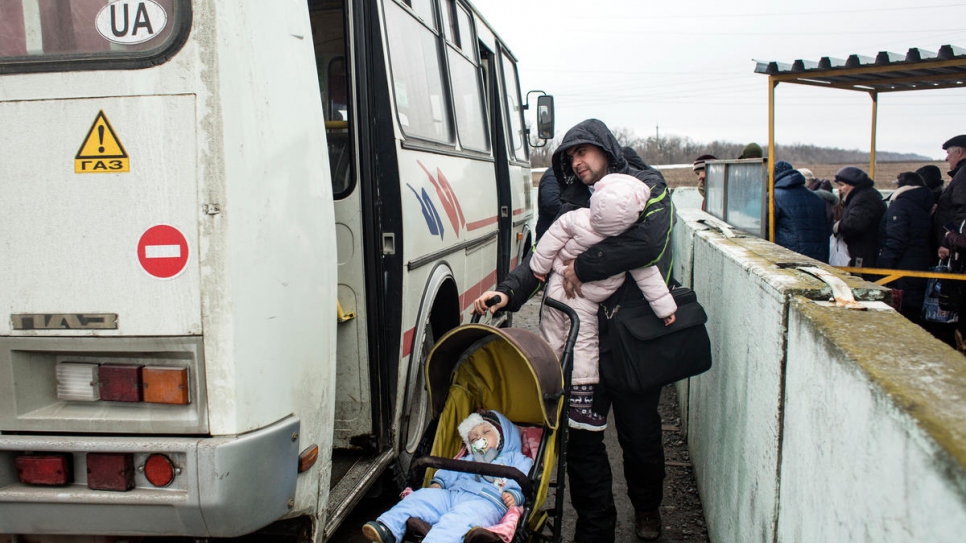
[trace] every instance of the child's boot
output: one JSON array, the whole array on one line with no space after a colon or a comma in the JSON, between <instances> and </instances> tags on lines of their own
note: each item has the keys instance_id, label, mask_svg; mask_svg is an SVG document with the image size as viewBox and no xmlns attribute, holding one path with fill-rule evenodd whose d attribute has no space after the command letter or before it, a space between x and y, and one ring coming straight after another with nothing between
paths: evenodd
<instances>
[{"instance_id":1,"label":"child's boot","mask_svg":"<svg viewBox=\"0 0 966 543\"><path fill-rule=\"evenodd\" d=\"M593 409L594 385L572 385L570 393L569 418L569 427L591 431L602 431L606 429L606 418L594 412Z\"/></svg>"}]
</instances>

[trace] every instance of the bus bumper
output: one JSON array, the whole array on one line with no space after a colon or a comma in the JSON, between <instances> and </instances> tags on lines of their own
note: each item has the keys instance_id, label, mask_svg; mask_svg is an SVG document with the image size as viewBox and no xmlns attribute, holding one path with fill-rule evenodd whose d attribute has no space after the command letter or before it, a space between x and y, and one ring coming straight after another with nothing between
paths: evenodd
<instances>
[{"instance_id":1,"label":"bus bumper","mask_svg":"<svg viewBox=\"0 0 966 543\"><path fill-rule=\"evenodd\" d=\"M189 437L25 436L0 435L0 533L14 534L109 535L235 537L252 532L271 523L287 513L295 496L298 465L299 419L290 416L268 427L239 436L194 438ZM175 480L165 488L154 488L136 467L135 489L123 492L92 490L87 487L86 456L87 452L134 453L134 466L142 466L148 455L160 453L171 459L177 469ZM26 452L71 453L74 469L74 484L59 487L29 486L19 483L14 458Z\"/></svg>"}]
</instances>

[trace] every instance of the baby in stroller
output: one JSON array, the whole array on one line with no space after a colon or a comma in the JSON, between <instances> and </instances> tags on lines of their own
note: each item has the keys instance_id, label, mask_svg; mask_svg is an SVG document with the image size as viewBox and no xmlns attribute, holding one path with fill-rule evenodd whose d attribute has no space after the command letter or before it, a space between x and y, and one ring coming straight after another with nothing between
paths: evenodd
<instances>
[{"instance_id":1,"label":"baby in stroller","mask_svg":"<svg viewBox=\"0 0 966 543\"><path fill-rule=\"evenodd\" d=\"M530 262L530 268L536 277L545 282L551 269L558 272L550 276L546 295L566 304L576 310L580 325L573 357L573 368L568 421L569 427L592 431L603 431L606 427L606 419L592 410L595 385L599 382L598 365L598 304L611 296L624 282L625 274L621 273L598 281L583 283L580 296L568 298L564 290L562 272L568 262L607 237L620 235L638 220L650 196L649 187L637 178L624 174L608 174L594 185L589 208L582 208L564 214L554 222L537 244ZM631 270L631 274L657 317L661 318L666 326L674 323L677 306L656 265ZM545 307L541 316L540 333L560 357L570 329L569 318L562 313Z\"/></svg>"},{"instance_id":2,"label":"baby in stroller","mask_svg":"<svg viewBox=\"0 0 966 543\"><path fill-rule=\"evenodd\" d=\"M474 527L481 526L485 527L497 524L512 506L523 505L524 497L517 482L507 479L439 469L435 474L429 487L418 490L407 496L396 505L373 521L367 522L362 529L364 536L376 543L395 543L401 540L405 532L407 520L411 517L420 518L433 526L422 541L425 543L458 543ZM492 410L482 414L472 413L459 424L458 431L468 452L460 460L490 463L514 467L526 475L533 461L523 454L519 428L500 413Z\"/></svg>"}]
</instances>

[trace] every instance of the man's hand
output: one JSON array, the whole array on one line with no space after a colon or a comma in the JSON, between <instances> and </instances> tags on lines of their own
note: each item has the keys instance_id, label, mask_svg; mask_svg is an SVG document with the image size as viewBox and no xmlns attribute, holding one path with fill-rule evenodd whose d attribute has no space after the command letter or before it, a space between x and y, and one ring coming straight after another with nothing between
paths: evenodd
<instances>
[{"instance_id":1,"label":"man's hand","mask_svg":"<svg viewBox=\"0 0 966 543\"><path fill-rule=\"evenodd\" d=\"M574 271L574 261L572 260L565 263L566 266L563 272L563 287L567 298L582 297L581 288L582 283L577 277Z\"/></svg>"},{"instance_id":2,"label":"man's hand","mask_svg":"<svg viewBox=\"0 0 966 543\"><path fill-rule=\"evenodd\" d=\"M949 248L942 246L941 246L938 251L938 255L940 259L945 259L949 257L950 256L950 252Z\"/></svg>"},{"instance_id":3,"label":"man's hand","mask_svg":"<svg viewBox=\"0 0 966 543\"><path fill-rule=\"evenodd\" d=\"M474 301L474 313L481 315L485 314L487 310L494 314L508 304L509 301L507 296L501 293L494 291L487 291ZM498 297L499 301L494 304L490 307L487 307L486 302L494 297Z\"/></svg>"},{"instance_id":4,"label":"man's hand","mask_svg":"<svg viewBox=\"0 0 966 543\"><path fill-rule=\"evenodd\" d=\"M508 508L516 505L516 501L512 494L508 492L502 492L502 498L504 503Z\"/></svg>"}]
</instances>

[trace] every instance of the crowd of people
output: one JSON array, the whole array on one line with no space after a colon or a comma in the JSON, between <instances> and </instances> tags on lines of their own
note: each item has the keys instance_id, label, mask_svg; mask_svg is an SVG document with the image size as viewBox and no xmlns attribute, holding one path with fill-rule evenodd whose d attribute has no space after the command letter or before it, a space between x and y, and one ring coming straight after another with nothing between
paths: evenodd
<instances>
[{"instance_id":1,"label":"crowd of people","mask_svg":"<svg viewBox=\"0 0 966 543\"><path fill-rule=\"evenodd\" d=\"M943 143L951 181L944 185L941 168L931 165L897 175L892 192L884 198L868 174L860 168L849 166L839 169L831 181L817 178L808 168L796 169L787 161L777 161L774 166L775 243L820 261L840 266L918 271L927 271L943 265L958 273L966 272L966 234L963 227L966 212L966 135L959 135ZM893 291L893 305L905 316L962 352L966 352L966 322L958 326L925 321L922 317L928 279L905 276L889 284ZM706 161L716 159L710 155L701 155L694 161L693 168L698 180L699 192L704 195ZM958 282L945 282L947 294L953 292L951 305L955 307L966 285ZM881 276L867 273L865 277L872 279Z\"/></svg>"}]
</instances>

